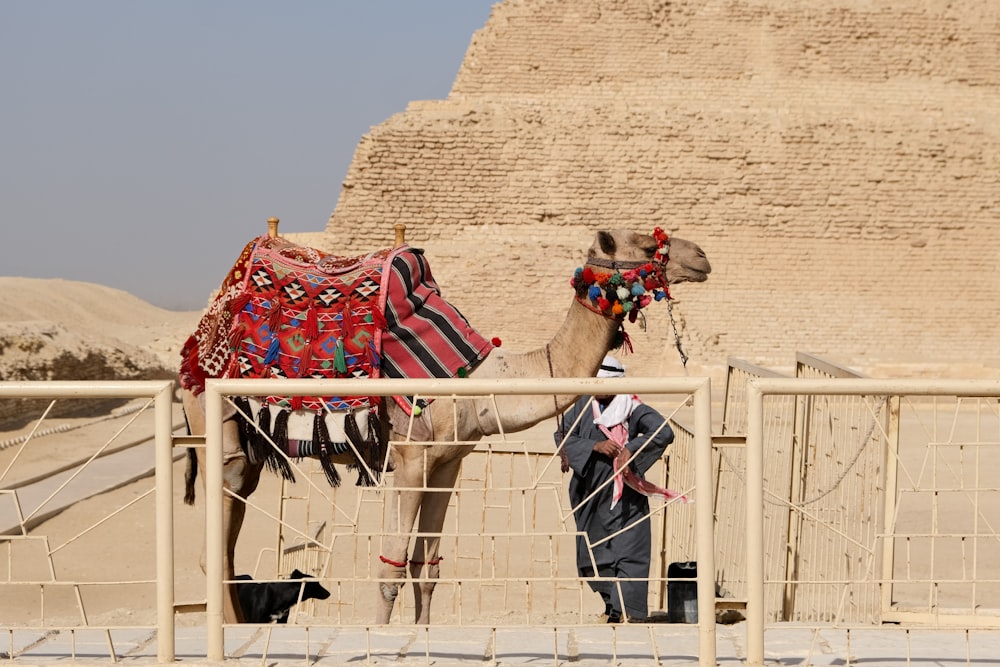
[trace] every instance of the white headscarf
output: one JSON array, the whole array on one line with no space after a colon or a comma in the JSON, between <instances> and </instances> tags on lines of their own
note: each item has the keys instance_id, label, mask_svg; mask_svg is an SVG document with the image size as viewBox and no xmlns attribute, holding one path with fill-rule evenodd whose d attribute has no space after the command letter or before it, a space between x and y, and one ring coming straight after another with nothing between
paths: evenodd
<instances>
[{"instance_id":1,"label":"white headscarf","mask_svg":"<svg viewBox=\"0 0 1000 667\"><path fill-rule=\"evenodd\" d=\"M605 378L624 377L625 373L625 368L619 360L611 355L607 355L602 362L600 367L596 375L597 378Z\"/></svg>"},{"instance_id":2,"label":"white headscarf","mask_svg":"<svg viewBox=\"0 0 1000 667\"><path fill-rule=\"evenodd\" d=\"M610 428L626 422L638 402L632 394L620 394L615 396L600 414L594 420L594 424L603 425ZM625 377L625 369L622 363L615 357L608 355L604 359L595 377L602 378Z\"/></svg>"}]
</instances>

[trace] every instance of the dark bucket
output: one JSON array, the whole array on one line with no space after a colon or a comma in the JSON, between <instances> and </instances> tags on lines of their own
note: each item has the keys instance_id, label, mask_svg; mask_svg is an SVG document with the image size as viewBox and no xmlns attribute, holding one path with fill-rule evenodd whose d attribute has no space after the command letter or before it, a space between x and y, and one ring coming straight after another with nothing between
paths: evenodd
<instances>
[{"instance_id":1,"label":"dark bucket","mask_svg":"<svg viewBox=\"0 0 1000 667\"><path fill-rule=\"evenodd\" d=\"M667 572L668 579L667 590L667 621L673 623L698 623L697 585L696 581L697 573L697 564L693 561L686 562L676 562L669 564Z\"/></svg>"}]
</instances>

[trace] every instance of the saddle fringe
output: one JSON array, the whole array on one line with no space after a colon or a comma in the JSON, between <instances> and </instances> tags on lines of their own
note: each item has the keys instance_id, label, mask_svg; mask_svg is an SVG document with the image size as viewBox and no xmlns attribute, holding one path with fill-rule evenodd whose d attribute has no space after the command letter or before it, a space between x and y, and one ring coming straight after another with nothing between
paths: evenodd
<instances>
[{"instance_id":1,"label":"saddle fringe","mask_svg":"<svg viewBox=\"0 0 1000 667\"><path fill-rule=\"evenodd\" d=\"M314 416L311 443L299 450L303 455L317 458L330 486L340 487L341 477L333 461L334 457L354 448L356 461L348 465L348 469L358 473L357 486L375 486L380 477L382 461L388 446L381 432L381 426L377 408L367 410L367 436L363 435L353 412L347 412L344 417L344 429L348 442L334 442L330 435L325 411L317 411ZM271 406L264 401L254 419L249 400L245 397L235 397L234 402L237 408L238 431L242 448L251 463L262 464L269 470L294 483L295 475L286 455L290 452L288 434L289 410L278 408L272 422Z\"/></svg>"}]
</instances>

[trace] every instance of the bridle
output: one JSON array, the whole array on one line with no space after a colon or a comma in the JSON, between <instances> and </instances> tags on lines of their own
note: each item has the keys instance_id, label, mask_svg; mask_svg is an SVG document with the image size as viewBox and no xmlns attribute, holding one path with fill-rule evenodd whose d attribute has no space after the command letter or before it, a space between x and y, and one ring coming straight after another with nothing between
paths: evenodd
<instances>
[{"instance_id":1,"label":"bridle","mask_svg":"<svg viewBox=\"0 0 1000 667\"><path fill-rule=\"evenodd\" d=\"M640 310L653 301L666 300L677 348L686 372L687 356L682 349L679 333L674 318L666 270L669 258L670 238L661 228L656 227L652 235L657 243L657 249L652 259L643 261L609 259L589 257L583 267L577 269L571 282L576 293L575 298L582 306L620 324L615 348L625 346L631 351L631 343L623 325L626 315L633 324L642 314L644 327L645 319ZM592 267L607 269L612 273L595 272Z\"/></svg>"},{"instance_id":2,"label":"bridle","mask_svg":"<svg viewBox=\"0 0 1000 667\"><path fill-rule=\"evenodd\" d=\"M641 261L633 260L612 260L595 257L586 259L585 264L610 269L614 271L638 269L652 262L652 260L645 260Z\"/></svg>"},{"instance_id":3,"label":"bridle","mask_svg":"<svg viewBox=\"0 0 1000 667\"><path fill-rule=\"evenodd\" d=\"M652 259L636 261L588 257L584 266L576 269L571 283L576 293L575 298L584 307L614 321L623 322L626 316L634 323L640 310L652 302L670 298L666 268L669 258L670 241L668 235L657 226L652 235L658 245ZM610 272L598 270L607 268Z\"/></svg>"}]
</instances>

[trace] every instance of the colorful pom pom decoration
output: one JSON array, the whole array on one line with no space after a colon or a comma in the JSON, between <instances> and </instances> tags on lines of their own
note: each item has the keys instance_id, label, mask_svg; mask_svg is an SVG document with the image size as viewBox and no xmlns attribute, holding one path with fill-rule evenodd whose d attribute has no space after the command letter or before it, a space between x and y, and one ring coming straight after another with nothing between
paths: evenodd
<instances>
[{"instance_id":1,"label":"colorful pom pom decoration","mask_svg":"<svg viewBox=\"0 0 1000 667\"><path fill-rule=\"evenodd\" d=\"M623 320L627 313L633 322L638 311L652 302L671 299L666 276L665 267L669 254L669 236L658 226L651 234L657 242L657 250L652 261L633 269L609 272L599 271L587 266L577 268L570 282L576 293L576 298L579 302L611 319Z\"/></svg>"}]
</instances>

